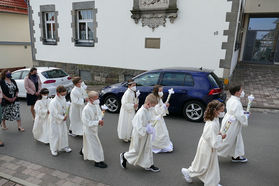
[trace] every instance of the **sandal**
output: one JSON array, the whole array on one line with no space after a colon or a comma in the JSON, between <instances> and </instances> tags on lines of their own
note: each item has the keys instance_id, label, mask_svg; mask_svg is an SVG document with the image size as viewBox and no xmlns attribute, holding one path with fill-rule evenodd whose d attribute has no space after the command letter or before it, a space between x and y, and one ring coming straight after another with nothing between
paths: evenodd
<instances>
[{"instance_id":1,"label":"sandal","mask_svg":"<svg viewBox=\"0 0 279 186\"><path fill-rule=\"evenodd\" d=\"M2 130L8 130L8 128L7 127L3 127L2 125L2 128L1 126Z\"/></svg>"},{"instance_id":2,"label":"sandal","mask_svg":"<svg viewBox=\"0 0 279 186\"><path fill-rule=\"evenodd\" d=\"M18 131L23 132L25 131L24 128L20 127L19 126Z\"/></svg>"}]
</instances>

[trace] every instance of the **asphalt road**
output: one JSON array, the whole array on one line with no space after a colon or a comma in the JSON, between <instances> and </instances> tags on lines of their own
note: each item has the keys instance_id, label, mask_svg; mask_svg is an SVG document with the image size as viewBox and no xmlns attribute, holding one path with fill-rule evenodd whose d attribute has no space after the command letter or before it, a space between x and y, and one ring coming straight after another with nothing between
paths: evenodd
<instances>
[{"instance_id":1,"label":"asphalt road","mask_svg":"<svg viewBox=\"0 0 279 186\"><path fill-rule=\"evenodd\" d=\"M99 129L99 136L102 143L105 155L105 161L108 165L108 169L95 168L93 162L83 160L79 153L82 143L82 138L74 138L69 136L69 141L70 147L74 150L70 153L62 153L55 157L52 156L48 146L34 140L32 134L32 123L31 114L25 102L21 102L21 108L22 122L26 131L23 133L17 132L16 122L7 122L9 130L5 131L0 130L0 139L4 141L6 146L0 149L0 153L63 171L110 185L121 186L127 185L128 186L137 185L184 186L188 185L184 180L180 172L182 167L188 167L193 159L195 154L197 145L203 128L203 123L194 123L186 121L182 118L175 116L170 116L165 119L168 127L171 139L174 145L174 152L154 155L154 164L162 170L158 173L148 172L138 167L128 166L127 171L121 168L119 162L119 154L124 151L128 150L129 145L118 140L116 131L118 118L118 114L105 114L105 125ZM239 164L231 163L230 159L219 158L220 165L221 181L222 186L279 186L279 137L278 133L279 129L279 115L269 113L255 112L250 116L249 127L243 130L244 139L246 150L246 156L250 161L245 164ZM192 186L203 185L198 179L194 179Z\"/></svg>"}]
</instances>

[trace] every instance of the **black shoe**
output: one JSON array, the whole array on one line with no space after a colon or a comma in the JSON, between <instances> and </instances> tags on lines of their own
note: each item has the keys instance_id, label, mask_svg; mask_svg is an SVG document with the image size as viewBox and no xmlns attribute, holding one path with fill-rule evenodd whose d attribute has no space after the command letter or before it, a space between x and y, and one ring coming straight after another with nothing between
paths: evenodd
<instances>
[{"instance_id":1,"label":"black shoe","mask_svg":"<svg viewBox=\"0 0 279 186\"><path fill-rule=\"evenodd\" d=\"M4 142L0 143L0 147L4 147L4 143L2 143Z\"/></svg>"},{"instance_id":2,"label":"black shoe","mask_svg":"<svg viewBox=\"0 0 279 186\"><path fill-rule=\"evenodd\" d=\"M248 159L244 157L240 156L236 158L233 158L232 156L232 162L237 163L238 162L243 163L248 162Z\"/></svg>"},{"instance_id":3,"label":"black shoe","mask_svg":"<svg viewBox=\"0 0 279 186\"><path fill-rule=\"evenodd\" d=\"M120 154L120 164L122 168L126 168L126 164L127 160L125 159L124 154L126 152L124 152Z\"/></svg>"},{"instance_id":4,"label":"black shoe","mask_svg":"<svg viewBox=\"0 0 279 186\"><path fill-rule=\"evenodd\" d=\"M82 157L83 156L82 147L79 153Z\"/></svg>"},{"instance_id":5,"label":"black shoe","mask_svg":"<svg viewBox=\"0 0 279 186\"><path fill-rule=\"evenodd\" d=\"M144 169L146 170L154 172L159 172L161 170L159 168L154 166L153 164L151 167L147 168Z\"/></svg>"},{"instance_id":6,"label":"black shoe","mask_svg":"<svg viewBox=\"0 0 279 186\"><path fill-rule=\"evenodd\" d=\"M103 162L95 162L95 167L103 168L107 168L107 164Z\"/></svg>"}]
</instances>

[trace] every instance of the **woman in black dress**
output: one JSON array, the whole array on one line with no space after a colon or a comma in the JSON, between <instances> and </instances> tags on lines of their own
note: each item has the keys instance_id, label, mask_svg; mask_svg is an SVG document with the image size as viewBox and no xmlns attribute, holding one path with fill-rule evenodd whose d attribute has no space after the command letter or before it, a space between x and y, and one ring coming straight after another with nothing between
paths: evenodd
<instances>
[{"instance_id":1,"label":"woman in black dress","mask_svg":"<svg viewBox=\"0 0 279 186\"><path fill-rule=\"evenodd\" d=\"M12 79L11 72L7 69L6 69L2 71L0 84L2 91L3 95L2 104L2 128L3 130L7 130L6 124L6 120L11 121L12 121L16 120L18 125L18 131L24 132L23 131L25 130L21 127L20 108L20 104L17 97L18 93L18 88L16 82Z\"/></svg>"}]
</instances>

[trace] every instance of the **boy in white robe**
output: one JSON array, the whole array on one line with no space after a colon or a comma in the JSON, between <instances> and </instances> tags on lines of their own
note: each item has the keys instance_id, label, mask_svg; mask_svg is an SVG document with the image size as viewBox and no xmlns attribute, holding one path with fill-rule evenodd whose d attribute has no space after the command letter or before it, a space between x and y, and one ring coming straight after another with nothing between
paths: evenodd
<instances>
[{"instance_id":1,"label":"boy in white robe","mask_svg":"<svg viewBox=\"0 0 279 186\"><path fill-rule=\"evenodd\" d=\"M128 83L128 88L125 92L121 100L121 107L119 117L117 130L119 139L123 140L125 142L129 142L131 138L133 126L132 125L132 121L135 115L135 112L138 107L138 104L136 96L136 83L130 80Z\"/></svg>"},{"instance_id":2,"label":"boy in white robe","mask_svg":"<svg viewBox=\"0 0 279 186\"><path fill-rule=\"evenodd\" d=\"M82 86L82 81L80 77L74 77L73 80L74 87L70 95L71 101L71 105L69 114L70 124L69 131L69 135L73 136L74 137L78 135L81 136L83 135L83 129L82 131L83 125L81 119L82 110L83 110L86 101L87 102L88 101L87 94L85 90Z\"/></svg>"},{"instance_id":3,"label":"boy in white robe","mask_svg":"<svg viewBox=\"0 0 279 186\"><path fill-rule=\"evenodd\" d=\"M101 111L99 103L100 103L98 93L94 91L90 91L88 95L89 97L89 101L85 107L82 112L83 132L83 144L82 153L85 161L86 160L90 160L95 161L95 166L101 168L106 168L107 166L105 162L104 161L104 154L102 146L98 136L98 126L103 126L104 122L102 118L102 111Z\"/></svg>"},{"instance_id":4,"label":"boy in white robe","mask_svg":"<svg viewBox=\"0 0 279 186\"><path fill-rule=\"evenodd\" d=\"M156 85L153 90L153 95L157 97L158 103L155 107L154 111L152 113L152 120L158 120L157 123L154 128L155 130L155 136L153 140L152 141L152 150L154 153L167 152L172 152L173 150L173 145L170 139L168 130L165 122L163 117L167 115L166 114L168 111L169 103L164 104L162 100L163 94L163 87L160 85Z\"/></svg>"},{"instance_id":5,"label":"boy in white robe","mask_svg":"<svg viewBox=\"0 0 279 186\"><path fill-rule=\"evenodd\" d=\"M219 181L220 183L220 177L218 159L217 151L222 145L222 140L226 137L225 133L223 136L219 131L220 128L219 123L219 117L222 117L224 113L224 104L216 100L214 100L208 104L207 108L204 115L204 118L206 122L203 131L202 135L199 141L196 154L194 159L191 165L188 169L182 167L181 171L184 177L187 182L191 183L193 177L198 177L204 184L204 186L220 186Z\"/></svg>"},{"instance_id":6,"label":"boy in white robe","mask_svg":"<svg viewBox=\"0 0 279 186\"><path fill-rule=\"evenodd\" d=\"M49 105L50 101L48 98L49 91L45 88L43 88L42 90L41 88L40 94L37 101L36 102L34 108L36 115L35 113L35 118L32 132L35 139L43 143L48 144L49 142L49 133L50 127L48 117L49 119Z\"/></svg>"},{"instance_id":7,"label":"boy in white robe","mask_svg":"<svg viewBox=\"0 0 279 186\"><path fill-rule=\"evenodd\" d=\"M49 109L50 115L49 113L50 131L50 147L51 153L53 156L57 156L59 151L71 152L71 149L68 144L68 136L67 134L68 130L66 125L67 115L67 110L68 108L65 97L67 93L66 87L62 86L58 86L56 89L56 95L51 101L49 105Z\"/></svg>"},{"instance_id":8,"label":"boy in white robe","mask_svg":"<svg viewBox=\"0 0 279 186\"><path fill-rule=\"evenodd\" d=\"M232 157L232 162L247 162L248 160L247 158L243 157L245 153L244 148L244 144L242 136L242 127L244 127L248 126L248 121L249 113L248 113L243 110L242 103L240 102L240 98L245 96L245 94L240 85L236 86L233 86L229 88L230 94L231 92L231 96L229 99L226 104L227 113L222 121L221 132L225 130L227 130L226 132L227 136L225 140L224 141L224 147L222 148L218 151L218 155L224 157ZM228 128L226 124L229 121L229 119L231 123Z\"/></svg>"},{"instance_id":9,"label":"boy in white robe","mask_svg":"<svg viewBox=\"0 0 279 186\"><path fill-rule=\"evenodd\" d=\"M159 172L160 170L159 168L155 167L153 163L152 142L152 136L151 136L154 132L153 123L151 123L151 115L150 110L157 104L157 100L155 96L151 94L146 97L146 99L144 105L139 109L134 118L132 122L133 124L133 128L132 137L130 145L129 150L128 152L124 152L120 154L120 163L122 167L122 168L126 168L126 164L127 162L132 165L136 166L137 165L144 168L146 170L154 172Z\"/></svg>"}]
</instances>

